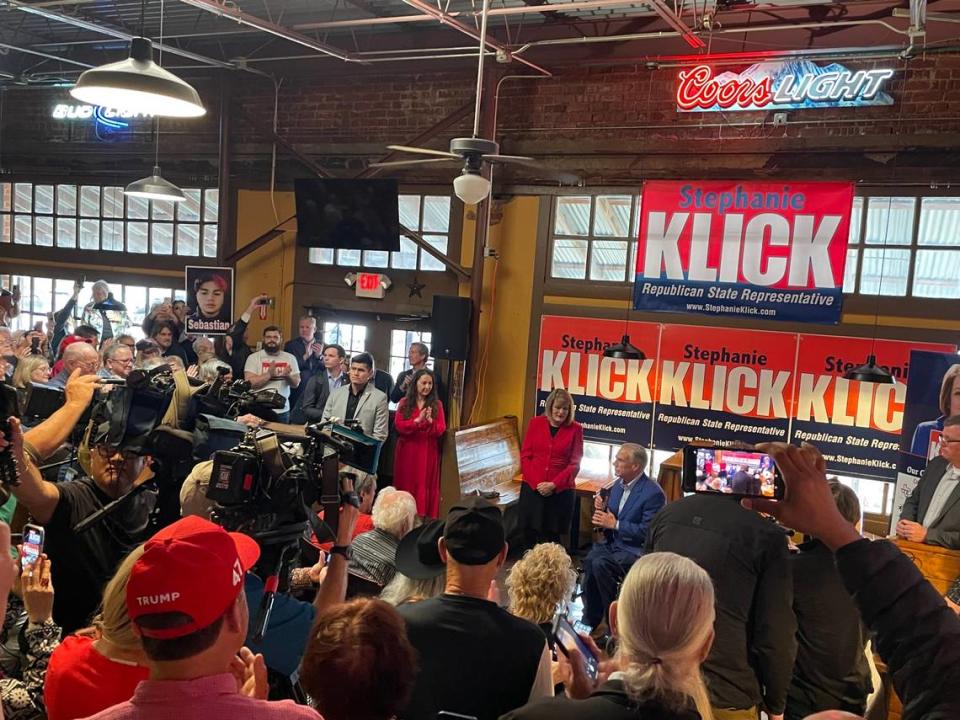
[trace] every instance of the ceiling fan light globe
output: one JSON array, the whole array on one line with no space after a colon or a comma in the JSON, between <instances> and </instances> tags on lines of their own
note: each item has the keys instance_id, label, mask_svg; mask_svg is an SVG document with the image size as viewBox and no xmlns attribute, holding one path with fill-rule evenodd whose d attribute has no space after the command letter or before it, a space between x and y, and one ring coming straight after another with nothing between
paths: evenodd
<instances>
[{"instance_id":1,"label":"ceiling fan light globe","mask_svg":"<svg viewBox=\"0 0 960 720\"><path fill-rule=\"evenodd\" d=\"M491 184L489 180L478 174L472 173L463 173L453 181L454 192L461 201L468 205L474 205L482 201L489 195Z\"/></svg>"}]
</instances>

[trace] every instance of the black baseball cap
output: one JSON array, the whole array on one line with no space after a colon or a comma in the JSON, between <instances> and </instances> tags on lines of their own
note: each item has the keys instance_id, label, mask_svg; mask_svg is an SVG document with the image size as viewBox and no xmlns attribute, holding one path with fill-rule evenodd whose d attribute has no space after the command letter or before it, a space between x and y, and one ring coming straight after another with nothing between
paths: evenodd
<instances>
[{"instance_id":1,"label":"black baseball cap","mask_svg":"<svg viewBox=\"0 0 960 720\"><path fill-rule=\"evenodd\" d=\"M451 508L446 519L443 535L448 554L459 563L466 565L483 565L494 559L503 549L505 542L505 536L501 511L494 505L478 496L469 496Z\"/></svg>"},{"instance_id":2,"label":"black baseball cap","mask_svg":"<svg viewBox=\"0 0 960 720\"><path fill-rule=\"evenodd\" d=\"M404 536L397 548L395 559L395 564L398 571L411 579L422 580L436 577L444 572L446 567L440 557L438 545L438 540L443 536L444 522L439 520L433 520L412 530Z\"/></svg>"}]
</instances>

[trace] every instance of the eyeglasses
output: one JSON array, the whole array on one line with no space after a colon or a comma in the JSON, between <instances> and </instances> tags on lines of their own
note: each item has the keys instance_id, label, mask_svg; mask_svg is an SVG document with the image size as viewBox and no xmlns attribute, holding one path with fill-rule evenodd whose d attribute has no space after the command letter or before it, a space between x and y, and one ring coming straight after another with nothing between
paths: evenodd
<instances>
[{"instance_id":1,"label":"eyeglasses","mask_svg":"<svg viewBox=\"0 0 960 720\"><path fill-rule=\"evenodd\" d=\"M960 443L960 439L953 439L942 436L939 440L939 446L947 446L954 443Z\"/></svg>"},{"instance_id":2,"label":"eyeglasses","mask_svg":"<svg viewBox=\"0 0 960 720\"><path fill-rule=\"evenodd\" d=\"M128 364L133 364L134 362L133 358L121 359L114 358L107 361L111 363Z\"/></svg>"}]
</instances>

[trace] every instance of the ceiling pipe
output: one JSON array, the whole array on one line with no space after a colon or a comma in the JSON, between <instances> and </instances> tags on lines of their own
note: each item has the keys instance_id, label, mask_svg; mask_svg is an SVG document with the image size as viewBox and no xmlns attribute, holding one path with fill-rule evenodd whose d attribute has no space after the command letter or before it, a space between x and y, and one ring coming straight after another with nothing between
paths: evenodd
<instances>
[{"instance_id":1,"label":"ceiling pipe","mask_svg":"<svg viewBox=\"0 0 960 720\"><path fill-rule=\"evenodd\" d=\"M690 47L696 50L707 47L703 40L692 31L667 5L663 0L644 0L644 2L650 6L658 16L678 33Z\"/></svg>"},{"instance_id":2,"label":"ceiling pipe","mask_svg":"<svg viewBox=\"0 0 960 720\"><path fill-rule=\"evenodd\" d=\"M283 26L246 13L234 7L229 7L212 0L179 0L184 4L197 8L267 33L341 60L348 62L358 62L351 53L303 35Z\"/></svg>"},{"instance_id":3,"label":"ceiling pipe","mask_svg":"<svg viewBox=\"0 0 960 720\"><path fill-rule=\"evenodd\" d=\"M136 36L125 31L47 9L36 7L18 0L4 0L5 4L12 8L47 19L76 27L93 32L127 41L131 41ZM168 44L151 41L154 48L211 66L227 69L241 69L232 63L197 54Z\"/></svg>"},{"instance_id":4,"label":"ceiling pipe","mask_svg":"<svg viewBox=\"0 0 960 720\"><path fill-rule=\"evenodd\" d=\"M24 53L44 58L77 66L88 69L94 67L93 65L34 50L4 43L0 43L0 48L4 48L10 50Z\"/></svg>"}]
</instances>

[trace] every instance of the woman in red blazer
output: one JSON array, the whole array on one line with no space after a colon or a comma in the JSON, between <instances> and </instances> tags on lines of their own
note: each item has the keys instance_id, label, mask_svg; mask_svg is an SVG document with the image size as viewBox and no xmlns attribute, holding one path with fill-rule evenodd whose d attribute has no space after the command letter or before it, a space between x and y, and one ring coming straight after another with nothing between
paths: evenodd
<instances>
[{"instance_id":1,"label":"woman in red blazer","mask_svg":"<svg viewBox=\"0 0 960 720\"><path fill-rule=\"evenodd\" d=\"M523 476L519 505L518 527L523 533L525 546L530 547L541 542L559 542L569 534L575 503L575 484L583 452L583 433L581 425L574 421L575 407L569 392L555 388L546 399L544 414L532 419L523 440L521 451L521 469Z\"/></svg>"}]
</instances>

